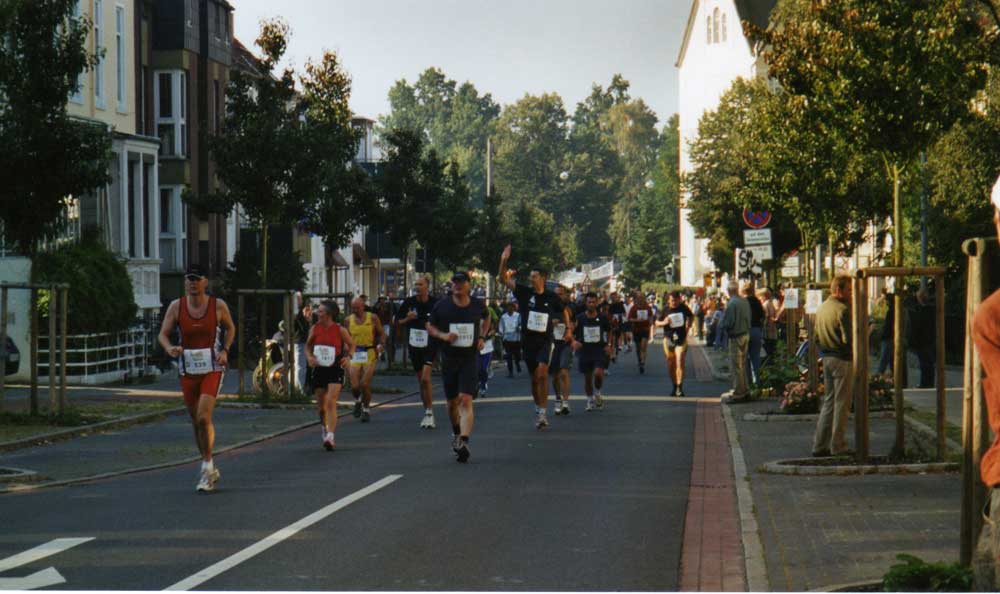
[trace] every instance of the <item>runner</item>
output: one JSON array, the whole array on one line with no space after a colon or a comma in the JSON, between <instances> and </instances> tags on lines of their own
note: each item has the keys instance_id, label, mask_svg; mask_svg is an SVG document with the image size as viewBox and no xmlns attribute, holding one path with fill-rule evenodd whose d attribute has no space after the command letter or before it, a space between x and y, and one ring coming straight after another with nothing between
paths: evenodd
<instances>
[{"instance_id":1,"label":"runner","mask_svg":"<svg viewBox=\"0 0 1000 594\"><path fill-rule=\"evenodd\" d=\"M644 374L648 343L651 336L651 326L654 319L652 308L647 304L645 296L639 291L635 293L633 306L629 311L629 317L628 319L632 326L632 333L633 333L640 374Z\"/></svg>"},{"instance_id":2,"label":"runner","mask_svg":"<svg viewBox=\"0 0 1000 594\"><path fill-rule=\"evenodd\" d=\"M695 317L693 313L682 300L679 292L674 291L665 298L668 307L658 319L655 326L663 328L663 348L673 386L671 396L684 397L683 384L686 352L687 348L687 336Z\"/></svg>"},{"instance_id":3,"label":"runner","mask_svg":"<svg viewBox=\"0 0 1000 594\"><path fill-rule=\"evenodd\" d=\"M506 304L507 311L500 319L499 331L502 336L504 356L507 364L508 374L508 378L514 378L514 365L516 362L517 373L521 373L521 320L520 315L517 311L517 303L510 302Z\"/></svg>"},{"instance_id":4,"label":"runner","mask_svg":"<svg viewBox=\"0 0 1000 594\"><path fill-rule=\"evenodd\" d=\"M474 422L473 398L477 388L477 352L484 347L484 337L490 323L483 301L469 297L470 281L467 272L458 272L452 278L453 285L450 298L441 299L433 310L426 328L431 336L441 341L441 375L447 402L447 408L453 431L452 449L456 454L458 462L466 463L471 455L469 441Z\"/></svg>"},{"instance_id":5,"label":"runner","mask_svg":"<svg viewBox=\"0 0 1000 594\"><path fill-rule=\"evenodd\" d=\"M437 344L430 339L425 326L438 299L429 294L430 282L426 276L421 276L413 283L417 294L404 300L397 314L397 326L405 326L408 330L408 341L409 357L418 382L422 402L425 410L419 427L433 430L436 426L433 410L433 396L431 382L431 373L435 357Z\"/></svg>"},{"instance_id":6,"label":"runner","mask_svg":"<svg viewBox=\"0 0 1000 594\"><path fill-rule=\"evenodd\" d=\"M532 378L532 393L535 404L536 415L535 426L540 430L548 427L546 412L548 396L548 370L553 348L552 334L555 320L561 316L568 329L569 321L565 319L565 310L558 296L545 288L548 272L538 267L532 268L530 275L531 287L517 284L514 279L514 270L508 270L507 264L511 251L511 245L507 245L501 255L499 277L513 293L519 304L522 321L522 341L524 358Z\"/></svg>"},{"instance_id":7,"label":"runner","mask_svg":"<svg viewBox=\"0 0 1000 594\"><path fill-rule=\"evenodd\" d=\"M197 444L202 458L199 481L195 490L202 492L213 491L221 475L212 458L215 434L212 415L228 361L228 353L235 336L235 327L226 302L206 294L208 279L198 265L190 265L185 274L185 296L172 302L167 309L158 338L160 344L171 357L179 359L179 371L184 402L192 421ZM170 338L175 328L179 328L180 345L173 345ZM220 326L225 338L220 338Z\"/></svg>"},{"instance_id":8,"label":"runner","mask_svg":"<svg viewBox=\"0 0 1000 594\"><path fill-rule=\"evenodd\" d=\"M585 389L587 396L586 412L604 408L604 400L601 392L605 373L613 348L609 342L612 326L610 321L598 312L596 294L588 293L585 300L586 311L576 316L574 334L572 338L572 349L580 354L579 361L579 370L585 377Z\"/></svg>"},{"instance_id":9,"label":"runner","mask_svg":"<svg viewBox=\"0 0 1000 594\"><path fill-rule=\"evenodd\" d=\"M631 312L635 305L634 301L634 296L631 294L627 294L624 299L625 312L624 333L624 351L627 353L632 351L633 335L633 325L629 318Z\"/></svg>"},{"instance_id":10,"label":"runner","mask_svg":"<svg viewBox=\"0 0 1000 594\"><path fill-rule=\"evenodd\" d=\"M365 310L365 301L359 297L351 301L352 314L347 318L347 326L355 346L349 370L351 387L355 402L353 414L363 422L370 422L371 385L380 353L384 350L385 336L382 325L377 315Z\"/></svg>"},{"instance_id":11,"label":"runner","mask_svg":"<svg viewBox=\"0 0 1000 594\"><path fill-rule=\"evenodd\" d=\"M572 338L572 322L569 326L562 320L574 320L575 318L566 288L559 284L555 289L556 294L562 302L562 319L557 319L553 327L553 341L554 347L549 372L552 377L553 390L556 397L554 404L554 415L570 415L569 399L570 395L570 378L569 374L572 363L572 349L569 342Z\"/></svg>"},{"instance_id":12,"label":"runner","mask_svg":"<svg viewBox=\"0 0 1000 594\"><path fill-rule=\"evenodd\" d=\"M344 383L344 368L348 366L354 350L354 345L350 333L336 322L340 310L333 301L323 301L317 309L317 322L311 327L306 343L306 357L309 365L313 370L311 383L318 405L321 422L323 447L328 451L335 450L335 431L338 417L336 411L337 402Z\"/></svg>"},{"instance_id":13,"label":"runner","mask_svg":"<svg viewBox=\"0 0 1000 594\"><path fill-rule=\"evenodd\" d=\"M620 350L625 337L626 311L625 305L621 300L619 293L615 292L611 294L611 301L608 307L608 312L611 317L613 332L612 341L613 349L611 357L611 363L616 362L617 354Z\"/></svg>"}]
</instances>

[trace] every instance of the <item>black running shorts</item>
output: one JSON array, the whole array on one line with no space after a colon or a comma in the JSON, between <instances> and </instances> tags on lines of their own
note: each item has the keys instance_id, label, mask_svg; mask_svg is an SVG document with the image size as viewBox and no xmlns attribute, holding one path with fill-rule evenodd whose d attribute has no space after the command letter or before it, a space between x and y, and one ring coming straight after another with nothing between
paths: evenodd
<instances>
[{"instance_id":1,"label":"black running shorts","mask_svg":"<svg viewBox=\"0 0 1000 594\"><path fill-rule=\"evenodd\" d=\"M533 373L539 364L549 365L552 357L553 345L552 340L543 340L524 342L522 344L523 354L523 358L528 368L529 372Z\"/></svg>"},{"instance_id":2,"label":"black running shorts","mask_svg":"<svg viewBox=\"0 0 1000 594\"><path fill-rule=\"evenodd\" d=\"M422 348L408 347L409 355L414 373L420 373L423 369L425 365L433 365L435 354L434 348L429 347Z\"/></svg>"},{"instance_id":3,"label":"black running shorts","mask_svg":"<svg viewBox=\"0 0 1000 594\"><path fill-rule=\"evenodd\" d=\"M467 394L474 397L478 392L479 383L478 368L478 361L476 356L455 358L450 358L446 355L442 355L441 368L441 376L445 394L448 400L453 400L461 394Z\"/></svg>"}]
</instances>

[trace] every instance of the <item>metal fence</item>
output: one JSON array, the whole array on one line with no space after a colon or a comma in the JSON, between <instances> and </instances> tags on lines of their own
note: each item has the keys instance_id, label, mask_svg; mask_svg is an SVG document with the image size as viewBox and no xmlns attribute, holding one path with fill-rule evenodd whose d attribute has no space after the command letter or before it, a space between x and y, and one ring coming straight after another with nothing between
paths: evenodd
<instances>
[{"instance_id":1,"label":"metal fence","mask_svg":"<svg viewBox=\"0 0 1000 594\"><path fill-rule=\"evenodd\" d=\"M119 381L126 381L145 376L152 372L149 362L152 351L152 340L155 336L144 324L121 332L74 335L66 336L67 373L66 378L70 383L91 385ZM38 375L47 377L49 370L49 336L43 334L39 339L39 352Z\"/></svg>"}]
</instances>

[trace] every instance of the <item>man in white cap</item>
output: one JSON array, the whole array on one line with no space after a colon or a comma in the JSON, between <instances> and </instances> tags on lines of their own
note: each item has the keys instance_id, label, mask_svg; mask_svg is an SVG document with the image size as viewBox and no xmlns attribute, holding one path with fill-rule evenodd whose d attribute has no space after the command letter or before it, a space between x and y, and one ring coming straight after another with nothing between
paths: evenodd
<instances>
[{"instance_id":1,"label":"man in white cap","mask_svg":"<svg viewBox=\"0 0 1000 594\"><path fill-rule=\"evenodd\" d=\"M980 464L980 477L988 489L987 504L983 511L985 518L973 564L974 568L974 591L1000 591L1000 289L980 304L976 311L972 324L972 336L981 361L985 378L983 384L984 397L987 406L989 422L995 438L989 449L983 454ZM1000 177L992 188L991 199L994 209L994 223L1000 240Z\"/></svg>"}]
</instances>

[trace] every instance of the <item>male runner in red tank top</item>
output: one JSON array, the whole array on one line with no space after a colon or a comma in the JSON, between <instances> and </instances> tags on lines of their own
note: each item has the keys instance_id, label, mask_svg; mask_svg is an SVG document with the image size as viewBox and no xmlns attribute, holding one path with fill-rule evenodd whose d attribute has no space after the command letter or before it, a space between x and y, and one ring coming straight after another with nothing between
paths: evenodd
<instances>
[{"instance_id":1,"label":"male runner in red tank top","mask_svg":"<svg viewBox=\"0 0 1000 594\"><path fill-rule=\"evenodd\" d=\"M184 401L192 420L197 444L202 457L200 477L196 491L212 491L220 475L212 460L212 451L215 436L212 416L217 396L221 386L223 373L228 361L228 353L235 336L235 328L228 306L222 300L206 295L208 280L199 266L188 266L185 278L185 296L172 302L166 312L158 339L160 344L171 357L178 358ZM178 326L180 331L180 345L171 344L171 335ZM220 326L224 331L224 347L219 336Z\"/></svg>"}]
</instances>

